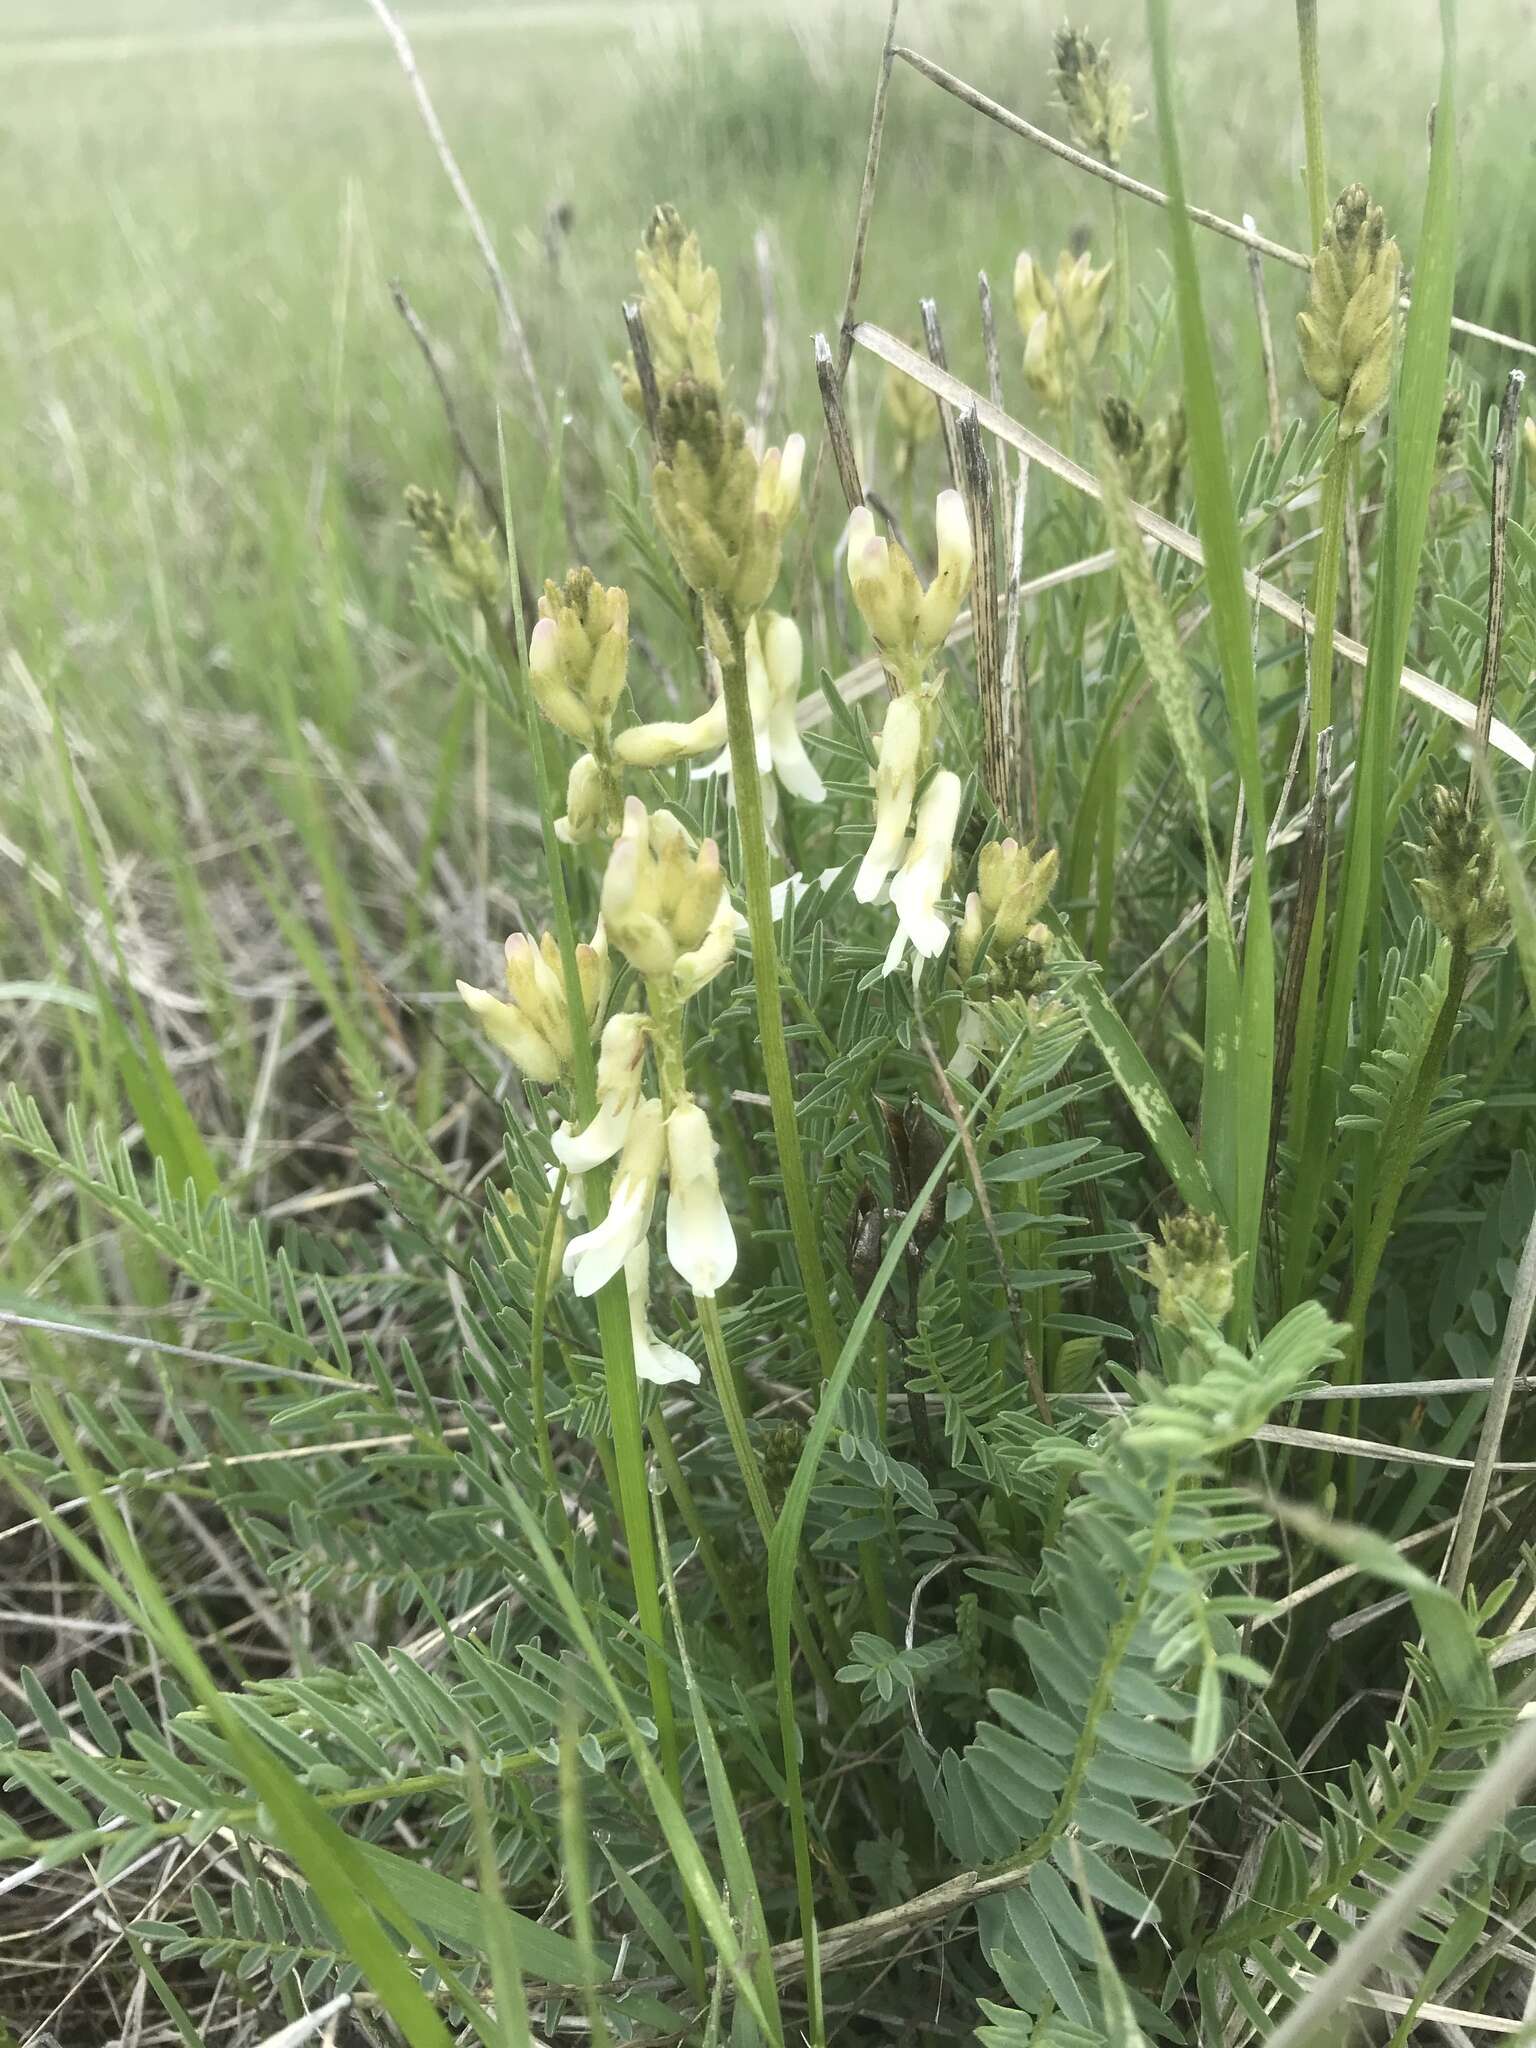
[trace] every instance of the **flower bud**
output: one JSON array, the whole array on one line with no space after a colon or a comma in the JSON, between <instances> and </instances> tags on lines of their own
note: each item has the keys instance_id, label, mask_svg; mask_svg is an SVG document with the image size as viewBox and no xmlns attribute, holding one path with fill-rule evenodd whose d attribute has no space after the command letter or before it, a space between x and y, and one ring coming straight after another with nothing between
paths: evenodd
<instances>
[{"instance_id":1,"label":"flower bud","mask_svg":"<svg viewBox=\"0 0 1536 2048\"><path fill-rule=\"evenodd\" d=\"M981 911L995 928L997 943L1009 949L1023 937L1050 896L1060 861L1054 847L1036 857L1031 848L1011 838L983 846L977 861Z\"/></svg>"},{"instance_id":2,"label":"flower bud","mask_svg":"<svg viewBox=\"0 0 1536 2048\"><path fill-rule=\"evenodd\" d=\"M936 575L924 594L918 613L917 636L920 644L929 649L941 648L953 627L970 585L973 566L973 543L964 499L956 489L945 489L937 497L935 521L938 555Z\"/></svg>"},{"instance_id":3,"label":"flower bud","mask_svg":"<svg viewBox=\"0 0 1536 2048\"><path fill-rule=\"evenodd\" d=\"M607 822L613 791L611 778L605 774L593 755L586 752L574 762L568 776L565 814L554 822L556 835L564 844L575 845L589 843Z\"/></svg>"},{"instance_id":4,"label":"flower bud","mask_svg":"<svg viewBox=\"0 0 1536 2048\"><path fill-rule=\"evenodd\" d=\"M1075 258L1065 251L1060 255L1054 278L1048 280L1042 268L1025 252L1016 263L1014 283L1015 308L1025 340L1024 367L1026 379L1039 402L1054 410L1064 410L1076 388L1078 364L1092 362L1104 329L1106 290L1113 266L1106 265L1096 271L1086 251Z\"/></svg>"},{"instance_id":5,"label":"flower bud","mask_svg":"<svg viewBox=\"0 0 1536 2048\"><path fill-rule=\"evenodd\" d=\"M612 939L640 974L651 978L672 972L679 958L703 945L725 895L718 847L712 839L697 847L679 821L665 810L650 815L637 797L626 802L623 828L611 854L602 889L603 920Z\"/></svg>"},{"instance_id":6,"label":"flower bud","mask_svg":"<svg viewBox=\"0 0 1536 2048\"><path fill-rule=\"evenodd\" d=\"M772 769L779 782L794 795L813 804L825 800L825 784L806 751L796 718L803 667L803 645L800 630L791 616L772 612L760 614L761 646L768 687L767 740Z\"/></svg>"},{"instance_id":7,"label":"flower bud","mask_svg":"<svg viewBox=\"0 0 1536 2048\"><path fill-rule=\"evenodd\" d=\"M716 1165L717 1146L705 1110L690 1097L682 1098L666 1119L669 1189L666 1229L668 1258L674 1269L700 1297L712 1298L734 1270L738 1246L721 1196Z\"/></svg>"},{"instance_id":8,"label":"flower bud","mask_svg":"<svg viewBox=\"0 0 1536 2048\"><path fill-rule=\"evenodd\" d=\"M963 786L958 775L941 769L932 776L918 806L913 836L901 868L890 884L891 899L898 913L898 929L887 955L884 972L891 973L899 963L909 942L922 957L935 958L949 941L949 925L937 908L951 865Z\"/></svg>"},{"instance_id":9,"label":"flower bud","mask_svg":"<svg viewBox=\"0 0 1536 2048\"><path fill-rule=\"evenodd\" d=\"M1386 237L1382 212L1361 185L1353 184L1337 199L1313 262L1306 308L1296 319L1303 369L1320 397L1339 406L1339 432L1356 435L1384 401L1390 384L1395 317L1400 281L1400 255L1395 241Z\"/></svg>"},{"instance_id":10,"label":"flower bud","mask_svg":"<svg viewBox=\"0 0 1536 2048\"><path fill-rule=\"evenodd\" d=\"M727 727L725 703L722 697L692 721L659 721L635 726L616 736L612 745L615 756L626 765L649 768L659 767L719 749L726 743Z\"/></svg>"},{"instance_id":11,"label":"flower bud","mask_svg":"<svg viewBox=\"0 0 1536 2048\"><path fill-rule=\"evenodd\" d=\"M1425 862L1425 871L1414 884L1426 914L1444 934L1471 952L1494 944L1505 936L1508 920L1508 903L1499 870L1497 845L1492 831L1478 814L1475 799L1463 791L1436 784L1425 803L1426 833L1424 846L1412 848Z\"/></svg>"},{"instance_id":12,"label":"flower bud","mask_svg":"<svg viewBox=\"0 0 1536 2048\"><path fill-rule=\"evenodd\" d=\"M759 462L741 414L724 409L719 392L684 377L667 393L658 422L659 460L651 476L656 520L685 581L703 600L713 646L722 659L729 645L728 620L741 624L768 599L778 575L784 530L797 504L804 445L801 436L791 436L782 451L771 450Z\"/></svg>"},{"instance_id":13,"label":"flower bud","mask_svg":"<svg viewBox=\"0 0 1536 2048\"><path fill-rule=\"evenodd\" d=\"M780 536L785 532L799 506L805 447L804 437L796 432L787 438L782 451L770 447L760 461L755 497L755 507L773 522Z\"/></svg>"},{"instance_id":14,"label":"flower bud","mask_svg":"<svg viewBox=\"0 0 1536 2048\"><path fill-rule=\"evenodd\" d=\"M1221 1224L1214 1216L1188 1211L1166 1218L1161 1225L1162 1241L1148 1244L1146 1277L1157 1293L1157 1313L1163 1322L1174 1329L1189 1333L1197 1316L1219 1326L1231 1310L1235 1296L1235 1265Z\"/></svg>"},{"instance_id":15,"label":"flower bud","mask_svg":"<svg viewBox=\"0 0 1536 2048\"><path fill-rule=\"evenodd\" d=\"M874 901L902 854L918 776L922 745L922 709L914 697L898 697L890 703L878 744L878 758L874 777L876 804L874 833L854 883L855 899L866 903Z\"/></svg>"}]
</instances>

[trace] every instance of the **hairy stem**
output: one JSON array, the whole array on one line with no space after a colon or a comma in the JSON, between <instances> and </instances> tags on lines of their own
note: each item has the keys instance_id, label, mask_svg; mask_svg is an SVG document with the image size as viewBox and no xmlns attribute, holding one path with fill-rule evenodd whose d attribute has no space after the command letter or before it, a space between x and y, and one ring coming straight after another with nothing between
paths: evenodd
<instances>
[{"instance_id":1,"label":"hairy stem","mask_svg":"<svg viewBox=\"0 0 1536 2048\"><path fill-rule=\"evenodd\" d=\"M1317 27L1317 0L1296 0L1299 67L1305 140L1306 178L1310 240L1314 253L1321 244L1327 212L1326 177Z\"/></svg>"}]
</instances>

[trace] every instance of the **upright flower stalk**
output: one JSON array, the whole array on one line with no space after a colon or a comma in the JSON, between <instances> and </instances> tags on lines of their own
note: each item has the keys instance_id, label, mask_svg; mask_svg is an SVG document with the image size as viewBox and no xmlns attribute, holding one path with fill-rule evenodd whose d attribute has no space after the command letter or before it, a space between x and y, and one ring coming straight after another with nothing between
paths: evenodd
<instances>
[{"instance_id":1,"label":"upright flower stalk","mask_svg":"<svg viewBox=\"0 0 1536 2048\"><path fill-rule=\"evenodd\" d=\"M831 1373L839 1348L795 1119L795 1104L780 1002L778 962L771 895L770 852L751 699L748 634L777 581L783 537L798 506L800 450L753 452L742 415L724 408L718 393L684 376L664 399L659 423L660 458L652 475L656 519L685 580L699 597L710 650L720 664L732 787L736 801L744 869L743 880L762 1053L792 1238L822 1370Z\"/></svg>"},{"instance_id":2,"label":"upright flower stalk","mask_svg":"<svg viewBox=\"0 0 1536 2048\"><path fill-rule=\"evenodd\" d=\"M1065 26L1055 36L1056 84L1075 140L1112 169L1118 166L1135 117L1129 84L1116 76L1105 46L1095 44L1085 32ZM1111 193L1115 247L1113 346L1116 354L1123 354L1128 334L1130 303L1129 237L1122 188L1114 184Z\"/></svg>"}]
</instances>

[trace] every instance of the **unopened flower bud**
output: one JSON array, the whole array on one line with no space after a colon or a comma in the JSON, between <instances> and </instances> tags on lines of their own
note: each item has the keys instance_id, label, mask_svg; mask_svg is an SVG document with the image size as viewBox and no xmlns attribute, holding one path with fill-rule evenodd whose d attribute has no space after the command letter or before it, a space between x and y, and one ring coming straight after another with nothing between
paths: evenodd
<instances>
[{"instance_id":1,"label":"unopened flower bud","mask_svg":"<svg viewBox=\"0 0 1536 2048\"><path fill-rule=\"evenodd\" d=\"M565 844L575 845L589 843L606 824L613 795L612 779L605 774L592 754L579 755L568 775L565 814L555 821L555 834Z\"/></svg>"},{"instance_id":2,"label":"unopened flower bud","mask_svg":"<svg viewBox=\"0 0 1536 2048\"><path fill-rule=\"evenodd\" d=\"M796 433L787 437L782 450L770 447L760 461L755 496L755 508L772 520L781 536L787 529L799 505L805 446L804 436Z\"/></svg>"},{"instance_id":3,"label":"unopened flower bud","mask_svg":"<svg viewBox=\"0 0 1536 2048\"><path fill-rule=\"evenodd\" d=\"M651 476L656 519L685 581L703 600L713 646L723 660L729 649L729 621L741 626L769 597L779 572L783 533L797 503L804 443L792 435L782 451L770 450L761 462L752 447L744 417L723 407L719 393L684 377L666 396L658 423L660 458Z\"/></svg>"},{"instance_id":4,"label":"unopened flower bud","mask_svg":"<svg viewBox=\"0 0 1536 2048\"><path fill-rule=\"evenodd\" d=\"M1219 1326L1231 1310L1235 1296L1235 1265L1221 1223L1213 1216L1189 1210L1163 1220L1160 1240L1149 1243L1147 1255L1147 1279L1157 1292L1157 1315L1171 1328L1189 1333L1196 1315Z\"/></svg>"},{"instance_id":5,"label":"unopened flower bud","mask_svg":"<svg viewBox=\"0 0 1536 2048\"><path fill-rule=\"evenodd\" d=\"M1104 328L1106 290L1113 267L1107 264L1096 271L1086 251L1075 258L1065 251L1061 254L1052 280L1027 252L1021 252L1015 267L1014 290L1016 312L1025 341L1024 368L1027 382L1037 399L1051 410L1064 411L1076 387L1079 362L1088 364L1096 353Z\"/></svg>"},{"instance_id":6,"label":"unopened flower bud","mask_svg":"<svg viewBox=\"0 0 1536 2048\"><path fill-rule=\"evenodd\" d=\"M631 796L625 807L623 827L609 860L602 891L604 923L612 939L641 975L653 977L671 973L682 957L703 945L725 894L718 847L712 839L697 847L681 823L666 810L649 815L640 799Z\"/></svg>"},{"instance_id":7,"label":"unopened flower bud","mask_svg":"<svg viewBox=\"0 0 1536 2048\"><path fill-rule=\"evenodd\" d=\"M1400 282L1400 255L1395 241L1386 237L1382 212L1361 185L1352 185L1337 199L1312 266L1307 305L1296 320L1304 371L1322 399L1339 406L1339 432L1356 435L1386 398L1390 383L1395 316Z\"/></svg>"},{"instance_id":8,"label":"unopened flower bud","mask_svg":"<svg viewBox=\"0 0 1536 2048\"><path fill-rule=\"evenodd\" d=\"M1469 952L1498 943L1506 934L1509 907L1500 874L1497 845L1492 830L1477 812L1476 799L1464 791L1436 784L1425 803L1426 843L1413 849L1424 861L1424 872L1414 883L1425 912L1441 931Z\"/></svg>"},{"instance_id":9,"label":"unopened flower bud","mask_svg":"<svg viewBox=\"0 0 1536 2048\"><path fill-rule=\"evenodd\" d=\"M726 743L727 727L725 703L722 697L692 721L657 721L633 727L615 737L613 747L614 755L626 765L651 768L667 765L719 749Z\"/></svg>"},{"instance_id":10,"label":"unopened flower bud","mask_svg":"<svg viewBox=\"0 0 1536 2048\"><path fill-rule=\"evenodd\" d=\"M540 600L540 617L529 640L529 678L538 704L549 720L578 741L589 742L596 731L605 732L625 686L628 649L628 595L620 588L604 589L587 568L572 569L563 587L549 581Z\"/></svg>"},{"instance_id":11,"label":"unopened flower bud","mask_svg":"<svg viewBox=\"0 0 1536 2048\"><path fill-rule=\"evenodd\" d=\"M1049 898L1058 871L1059 855L1053 847L1036 857L1031 847L1011 838L982 847L978 860L978 879L981 909L995 929L998 943L1009 948L1024 936Z\"/></svg>"},{"instance_id":12,"label":"unopened flower bud","mask_svg":"<svg viewBox=\"0 0 1536 2048\"><path fill-rule=\"evenodd\" d=\"M847 536L847 566L853 596L886 664L906 687L913 687L950 632L971 583L973 546L963 498L954 489L940 492L934 509L939 568L925 590L905 552L877 535L868 508L858 507L850 517Z\"/></svg>"}]
</instances>

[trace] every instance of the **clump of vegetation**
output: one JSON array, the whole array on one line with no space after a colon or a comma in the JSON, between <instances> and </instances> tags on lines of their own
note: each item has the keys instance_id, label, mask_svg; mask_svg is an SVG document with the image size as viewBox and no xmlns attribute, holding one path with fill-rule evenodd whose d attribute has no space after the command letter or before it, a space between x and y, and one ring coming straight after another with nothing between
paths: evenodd
<instances>
[{"instance_id":1,"label":"clump of vegetation","mask_svg":"<svg viewBox=\"0 0 1536 2048\"><path fill-rule=\"evenodd\" d=\"M1533 1451L1519 1383L1536 1293L1536 1203L1524 1069L1536 983L1529 686L1536 588L1516 376L1493 408L1451 350L1455 266L1453 41L1449 38L1407 310L1396 238L1360 183L1324 205L1319 125L1307 122L1315 249L1296 288L1296 361L1267 363L1269 431L1241 458L1218 386L1180 160L1167 21L1153 0L1149 34L1172 263L1133 262L1118 167L1139 134L1129 76L1082 30L1056 38L1056 82L1082 165L1107 175L1114 259L1017 257L1018 335L1001 349L982 282L990 409L858 311L817 357L847 513L769 377L743 410L744 311L675 207L650 214L611 396L626 439L600 500L555 468L535 506L449 409L464 490L408 489L419 687L442 705L430 783L393 761L384 792L336 777L379 870L360 887L312 781L334 742L286 698L303 889L253 843L238 874L299 966L259 1043L221 981L238 1130L225 1136L168 1020L151 902L113 867L84 757L45 698L73 893L39 884L26 907L40 934L79 926L82 987L14 981L66 1024L35 1031L0 1116L1 1317L26 1368L0 1388L18 1672L0 1705L5 1893L24 1937L63 1956L62 2023L27 1982L11 2034L64 2039L98 1996L117 2034L205 2042L765 2044L977 2039L993 2048L1417 2040L1531 2019L1530 1580L1515 1491ZM288 1148L343 1154L278 1194L256 1156L273 1117ZM881 366L884 434L851 403L868 355ZM448 857L465 807L480 869L468 885Z\"/></svg>"}]
</instances>

